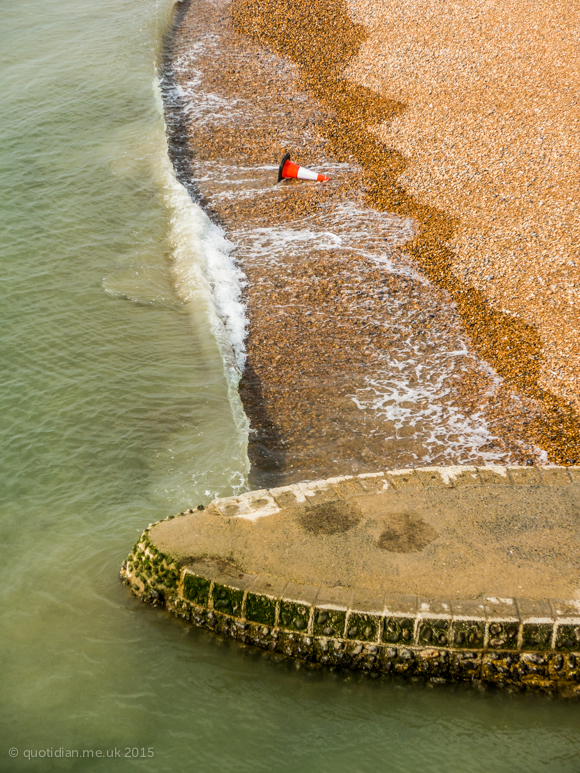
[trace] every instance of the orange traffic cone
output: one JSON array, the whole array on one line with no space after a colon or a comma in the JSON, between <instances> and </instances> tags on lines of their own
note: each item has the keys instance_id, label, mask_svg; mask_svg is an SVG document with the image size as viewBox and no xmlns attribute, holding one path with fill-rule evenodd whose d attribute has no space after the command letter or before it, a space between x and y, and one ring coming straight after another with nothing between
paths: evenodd
<instances>
[{"instance_id":1,"label":"orange traffic cone","mask_svg":"<svg viewBox=\"0 0 580 773\"><path fill-rule=\"evenodd\" d=\"M290 161L290 154L286 153L282 159L279 168L278 182L287 178L296 178L306 180L310 180L322 182L330 180L325 176L312 171Z\"/></svg>"}]
</instances>

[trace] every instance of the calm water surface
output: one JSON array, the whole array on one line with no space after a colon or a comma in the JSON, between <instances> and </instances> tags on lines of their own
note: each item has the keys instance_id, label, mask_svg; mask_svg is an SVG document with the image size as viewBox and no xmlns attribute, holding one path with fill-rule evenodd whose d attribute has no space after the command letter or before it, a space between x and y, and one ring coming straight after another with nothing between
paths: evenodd
<instances>
[{"instance_id":1,"label":"calm water surface","mask_svg":"<svg viewBox=\"0 0 580 773\"><path fill-rule=\"evenodd\" d=\"M363 773L367 771L579 771L579 707L541 698L527 698L350 679L300 670L206 635L133 600L116 577L120 564L145 525L171 512L245 488L247 477L247 428L235 391L237 369L243 362L243 317L238 301L239 281L226 241L176 185L168 166L155 69L161 40L171 16L171 0L25 0L3 4L0 37L2 88L0 95L1 348L0 421L2 460L0 502L1 640L0 771L194 771L201 773L296 771ZM101 752L104 757L66 758L70 750Z\"/></svg>"}]
</instances>

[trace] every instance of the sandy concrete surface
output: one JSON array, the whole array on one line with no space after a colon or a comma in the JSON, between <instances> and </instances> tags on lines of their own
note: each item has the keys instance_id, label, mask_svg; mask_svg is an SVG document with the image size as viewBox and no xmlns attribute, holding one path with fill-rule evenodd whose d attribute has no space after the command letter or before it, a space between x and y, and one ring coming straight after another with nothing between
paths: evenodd
<instances>
[{"instance_id":1,"label":"sandy concrete surface","mask_svg":"<svg viewBox=\"0 0 580 773\"><path fill-rule=\"evenodd\" d=\"M580 599L580 471L576 467L571 476L561 468L548 468L545 474L533 468L426 468L289 486L216 501L204 513L196 512L157 524L150 532L151 543L174 559L188 564L208 557L232 562L245 573L265 575L302 586L361 589L378 592L456 599L489 596L502 597Z\"/></svg>"},{"instance_id":2,"label":"sandy concrete surface","mask_svg":"<svg viewBox=\"0 0 580 773\"><path fill-rule=\"evenodd\" d=\"M376 135L384 144L401 152L408 163L398 180L419 201L434 205L456 220L457 225L451 242L454 253L452 271L462 280L483 291L496 309L515 315L537 327L543 348L538 384L580 407L580 273L578 208L580 201L580 104L578 97L580 10L578 2L515 0L501 2L378 0L348 0L350 18L364 26L365 41L347 69L348 78L407 105L394 119L374 124Z\"/></svg>"}]
</instances>

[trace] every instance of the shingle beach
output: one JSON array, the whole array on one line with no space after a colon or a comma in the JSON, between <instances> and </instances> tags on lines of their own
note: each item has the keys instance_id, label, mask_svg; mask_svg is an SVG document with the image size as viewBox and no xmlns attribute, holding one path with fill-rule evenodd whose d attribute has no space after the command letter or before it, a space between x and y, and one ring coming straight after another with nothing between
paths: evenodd
<instances>
[{"instance_id":1,"label":"shingle beach","mask_svg":"<svg viewBox=\"0 0 580 773\"><path fill-rule=\"evenodd\" d=\"M544 60L552 54L552 73L573 29L546 20L518 35L517 20L530 18L524 5L513 7L512 32L484 4L469 12L465 2L447 9L437 4L323 1L297 5L283 0L213 0L185 5L178 14L169 53L171 83L183 95L168 122L177 172L235 244L247 282L244 296L249 318L246 368L240 391L253 429L250 448L254 469L263 469L262 484L428 461L536 461L571 462L580 457L577 384L579 369L574 283L580 284L573 248L577 234L572 208L578 195L573 159L573 96L566 96L565 83L572 83L573 53L565 61L568 75L543 77ZM330 176L331 183L274 185L276 164L284 152ZM406 376L407 403L399 394L395 408L381 414L381 379L411 362L424 391L415 390L416 375ZM446 431L434 437L432 405L443 394L453 405L441 410ZM458 448L479 431L473 422L484 422L489 438L470 445L469 456ZM542 89L560 95L549 111ZM424 388L428 372L441 388ZM295 242L314 238L306 251Z\"/></svg>"},{"instance_id":2,"label":"shingle beach","mask_svg":"<svg viewBox=\"0 0 580 773\"><path fill-rule=\"evenodd\" d=\"M363 25L364 42L345 70L348 79L405 104L406 109L389 121L377 122L373 129L381 142L401 153L407 164L398 181L416 201L436 207L453 220L451 271L460 281L482 292L492 307L533 326L541 352L536 385L580 408L580 226L577 212L580 202L580 105L578 93L580 15L576 3L515 1L507 2L386 2L350 0L347 10L354 21Z\"/></svg>"}]
</instances>

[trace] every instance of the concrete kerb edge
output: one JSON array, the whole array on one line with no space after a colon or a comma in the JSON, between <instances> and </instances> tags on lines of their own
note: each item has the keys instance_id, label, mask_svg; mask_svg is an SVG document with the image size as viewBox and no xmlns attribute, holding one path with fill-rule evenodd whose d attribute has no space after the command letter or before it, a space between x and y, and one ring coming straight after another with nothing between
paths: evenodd
<instances>
[{"instance_id":1,"label":"concrete kerb edge","mask_svg":"<svg viewBox=\"0 0 580 773\"><path fill-rule=\"evenodd\" d=\"M301 506L330 501L345 500L355 496L368 495L392 489L396 491L413 486L417 488L457 488L461 486L494 486L498 485L515 486L527 485L542 486L580 482L580 467L566 467L548 466L541 468L533 466L502 466L498 465L466 466L449 467L420 467L361 474L357 476L342 476L319 481L304 482L268 490L253 491L238 496L214 500L208 507L209 512L228 516L256 518L268 515L290 505Z\"/></svg>"}]
</instances>

